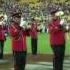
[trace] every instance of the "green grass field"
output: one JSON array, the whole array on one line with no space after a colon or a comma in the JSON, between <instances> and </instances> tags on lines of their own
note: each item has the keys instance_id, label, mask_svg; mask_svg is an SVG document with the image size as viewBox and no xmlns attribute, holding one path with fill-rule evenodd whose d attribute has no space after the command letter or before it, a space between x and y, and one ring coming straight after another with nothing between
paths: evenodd
<instances>
[{"instance_id":1,"label":"green grass field","mask_svg":"<svg viewBox=\"0 0 70 70\"><path fill-rule=\"evenodd\" d=\"M44 33L40 33L42 34L39 34L38 41L38 53L41 54L52 54L52 52L49 42L49 35ZM4 52L5 54L9 54L12 53L11 42L9 37L7 37L7 39L5 43ZM70 55L70 39L68 40L66 40L66 55ZM28 53L31 53L31 41L29 36L27 39L27 49Z\"/></svg>"}]
</instances>

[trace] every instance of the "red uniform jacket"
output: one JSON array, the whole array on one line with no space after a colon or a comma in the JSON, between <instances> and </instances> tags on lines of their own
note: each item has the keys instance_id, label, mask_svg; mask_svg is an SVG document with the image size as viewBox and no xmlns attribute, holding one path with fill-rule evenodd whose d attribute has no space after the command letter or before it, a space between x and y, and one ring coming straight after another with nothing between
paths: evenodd
<instances>
[{"instance_id":1,"label":"red uniform jacket","mask_svg":"<svg viewBox=\"0 0 70 70\"><path fill-rule=\"evenodd\" d=\"M37 39L36 38L38 37L37 28L37 24L32 24L31 27L31 31L30 32L31 38Z\"/></svg>"},{"instance_id":2,"label":"red uniform jacket","mask_svg":"<svg viewBox=\"0 0 70 70\"><path fill-rule=\"evenodd\" d=\"M5 31L3 26L1 24L0 27L0 41L6 40L5 39Z\"/></svg>"},{"instance_id":3,"label":"red uniform jacket","mask_svg":"<svg viewBox=\"0 0 70 70\"><path fill-rule=\"evenodd\" d=\"M61 45L65 43L65 35L64 31L60 26L60 20L53 20L51 24L49 24L49 28L50 36L50 41L51 45Z\"/></svg>"},{"instance_id":4,"label":"red uniform jacket","mask_svg":"<svg viewBox=\"0 0 70 70\"><path fill-rule=\"evenodd\" d=\"M12 40L12 47L13 51L21 52L22 51L26 51L27 50L26 39L27 32L20 29L20 26L16 25L11 25L8 30L9 30L10 35Z\"/></svg>"}]
</instances>

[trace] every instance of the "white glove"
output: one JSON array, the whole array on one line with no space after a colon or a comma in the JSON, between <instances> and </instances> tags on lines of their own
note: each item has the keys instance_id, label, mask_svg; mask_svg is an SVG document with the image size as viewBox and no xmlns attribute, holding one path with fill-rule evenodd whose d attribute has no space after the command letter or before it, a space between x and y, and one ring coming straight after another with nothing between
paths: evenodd
<instances>
[{"instance_id":1,"label":"white glove","mask_svg":"<svg viewBox=\"0 0 70 70\"><path fill-rule=\"evenodd\" d=\"M1 21L0 24L1 25L2 25Z\"/></svg>"},{"instance_id":2,"label":"white glove","mask_svg":"<svg viewBox=\"0 0 70 70\"><path fill-rule=\"evenodd\" d=\"M64 21L66 20L62 19L61 18L60 25L62 25L66 22Z\"/></svg>"},{"instance_id":3,"label":"white glove","mask_svg":"<svg viewBox=\"0 0 70 70\"><path fill-rule=\"evenodd\" d=\"M27 25L27 28L30 29L31 27L31 25Z\"/></svg>"},{"instance_id":4,"label":"white glove","mask_svg":"<svg viewBox=\"0 0 70 70\"><path fill-rule=\"evenodd\" d=\"M67 24L66 26L66 30L69 30L69 26Z\"/></svg>"}]
</instances>

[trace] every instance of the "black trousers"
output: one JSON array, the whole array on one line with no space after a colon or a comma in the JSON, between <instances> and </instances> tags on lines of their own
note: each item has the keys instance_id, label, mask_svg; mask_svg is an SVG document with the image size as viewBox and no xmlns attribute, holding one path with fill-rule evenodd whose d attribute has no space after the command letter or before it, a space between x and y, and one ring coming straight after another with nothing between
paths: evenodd
<instances>
[{"instance_id":1,"label":"black trousers","mask_svg":"<svg viewBox=\"0 0 70 70\"><path fill-rule=\"evenodd\" d=\"M63 70L63 63L65 51L65 44L61 45L50 45L52 46L53 54L54 54L53 61L53 70Z\"/></svg>"},{"instance_id":2,"label":"black trousers","mask_svg":"<svg viewBox=\"0 0 70 70\"><path fill-rule=\"evenodd\" d=\"M31 42L32 54L35 55L37 54L37 37L36 39L32 38L31 37Z\"/></svg>"},{"instance_id":3,"label":"black trousers","mask_svg":"<svg viewBox=\"0 0 70 70\"><path fill-rule=\"evenodd\" d=\"M27 52L13 52L14 58L14 70L25 70L26 58L26 56Z\"/></svg>"},{"instance_id":4,"label":"black trousers","mask_svg":"<svg viewBox=\"0 0 70 70\"><path fill-rule=\"evenodd\" d=\"M3 59L3 54L4 44L4 40L2 41L0 41L0 59Z\"/></svg>"}]
</instances>

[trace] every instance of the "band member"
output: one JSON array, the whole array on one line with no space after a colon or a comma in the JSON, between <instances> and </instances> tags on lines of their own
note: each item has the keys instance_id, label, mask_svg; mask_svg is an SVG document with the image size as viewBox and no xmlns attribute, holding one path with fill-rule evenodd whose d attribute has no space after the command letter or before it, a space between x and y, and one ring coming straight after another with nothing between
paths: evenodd
<instances>
[{"instance_id":1,"label":"band member","mask_svg":"<svg viewBox=\"0 0 70 70\"><path fill-rule=\"evenodd\" d=\"M28 32L29 31L22 29L24 28L20 27L21 13L15 13L12 15L13 19L13 20L8 29L9 31L9 33L11 37L12 43L12 47L14 59L14 70L25 70L26 59L27 51L26 39L26 35L28 35L27 31Z\"/></svg>"},{"instance_id":2,"label":"band member","mask_svg":"<svg viewBox=\"0 0 70 70\"><path fill-rule=\"evenodd\" d=\"M5 28L3 24L4 22L3 23L4 16L2 15L0 15L0 59L3 59L3 52L5 39L5 32L4 28Z\"/></svg>"},{"instance_id":3,"label":"band member","mask_svg":"<svg viewBox=\"0 0 70 70\"><path fill-rule=\"evenodd\" d=\"M35 55L37 54L37 42L38 38L37 27L37 23L36 23L34 18L32 18L31 29L30 33L31 37L31 42L32 54Z\"/></svg>"},{"instance_id":4,"label":"band member","mask_svg":"<svg viewBox=\"0 0 70 70\"><path fill-rule=\"evenodd\" d=\"M49 25L48 27L49 29L50 37L50 41L51 47L53 51L53 56L54 54L53 59L53 70L63 70L63 63L65 50L65 33L63 27L60 23L60 21L59 17L55 15L56 11L54 11L51 13L52 17L52 21Z\"/></svg>"}]
</instances>

